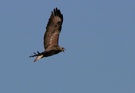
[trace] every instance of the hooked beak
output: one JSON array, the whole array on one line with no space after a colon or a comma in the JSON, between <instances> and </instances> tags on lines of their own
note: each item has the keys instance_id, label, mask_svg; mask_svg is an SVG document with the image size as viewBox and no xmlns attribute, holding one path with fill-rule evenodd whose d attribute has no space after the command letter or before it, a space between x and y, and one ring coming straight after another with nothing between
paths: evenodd
<instances>
[{"instance_id":1,"label":"hooked beak","mask_svg":"<svg viewBox=\"0 0 135 93\"><path fill-rule=\"evenodd\" d=\"M34 61L35 62L43 57L43 55L40 55L36 57Z\"/></svg>"},{"instance_id":2,"label":"hooked beak","mask_svg":"<svg viewBox=\"0 0 135 93\"><path fill-rule=\"evenodd\" d=\"M64 47L63 51L65 54L65 50L66 50Z\"/></svg>"}]
</instances>

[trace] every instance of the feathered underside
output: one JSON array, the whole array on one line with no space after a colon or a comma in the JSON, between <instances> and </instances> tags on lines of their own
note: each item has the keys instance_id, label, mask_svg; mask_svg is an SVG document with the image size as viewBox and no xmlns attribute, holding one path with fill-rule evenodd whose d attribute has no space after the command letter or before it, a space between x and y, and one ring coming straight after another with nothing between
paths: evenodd
<instances>
[{"instance_id":1,"label":"feathered underside","mask_svg":"<svg viewBox=\"0 0 135 93\"><path fill-rule=\"evenodd\" d=\"M63 16L60 11L59 9L55 8L51 13L49 20L47 25L45 34L44 35L44 48L47 49L48 47L52 47L54 45L58 45L59 34L60 34L62 27L63 20Z\"/></svg>"}]
</instances>

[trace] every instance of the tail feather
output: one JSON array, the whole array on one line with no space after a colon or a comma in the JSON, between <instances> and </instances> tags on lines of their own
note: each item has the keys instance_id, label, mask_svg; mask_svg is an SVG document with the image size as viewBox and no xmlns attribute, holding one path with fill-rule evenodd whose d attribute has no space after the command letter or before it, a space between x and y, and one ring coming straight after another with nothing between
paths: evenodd
<instances>
[{"instance_id":1,"label":"tail feather","mask_svg":"<svg viewBox=\"0 0 135 93\"><path fill-rule=\"evenodd\" d=\"M36 57L34 61L35 62L43 57L43 55L40 55Z\"/></svg>"}]
</instances>

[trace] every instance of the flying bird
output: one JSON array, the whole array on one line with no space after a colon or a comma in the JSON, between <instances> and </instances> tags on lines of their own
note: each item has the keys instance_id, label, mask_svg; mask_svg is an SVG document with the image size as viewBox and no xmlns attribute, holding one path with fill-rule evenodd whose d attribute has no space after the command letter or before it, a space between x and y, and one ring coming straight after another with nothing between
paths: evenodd
<instances>
[{"instance_id":1,"label":"flying bird","mask_svg":"<svg viewBox=\"0 0 135 93\"><path fill-rule=\"evenodd\" d=\"M31 56L28 57L36 57L34 61L35 62L40 59L44 57L52 56L53 55L57 54L61 52L64 52L65 48L58 45L59 35L61 31L62 27L63 19L63 14L61 14L61 11L59 9L55 8L51 13L48 23L46 27L46 31L44 35L44 44L43 42L45 50L46 51L41 52L41 54L38 50L37 53L33 52L35 54Z\"/></svg>"}]
</instances>

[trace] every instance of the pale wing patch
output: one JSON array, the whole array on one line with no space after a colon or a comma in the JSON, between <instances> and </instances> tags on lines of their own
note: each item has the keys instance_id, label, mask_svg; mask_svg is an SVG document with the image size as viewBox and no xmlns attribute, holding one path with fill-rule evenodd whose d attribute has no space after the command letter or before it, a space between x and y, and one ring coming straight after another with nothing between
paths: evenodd
<instances>
[{"instance_id":1,"label":"pale wing patch","mask_svg":"<svg viewBox=\"0 0 135 93\"><path fill-rule=\"evenodd\" d=\"M57 16L56 17L57 21L60 21L61 23L61 18Z\"/></svg>"}]
</instances>

